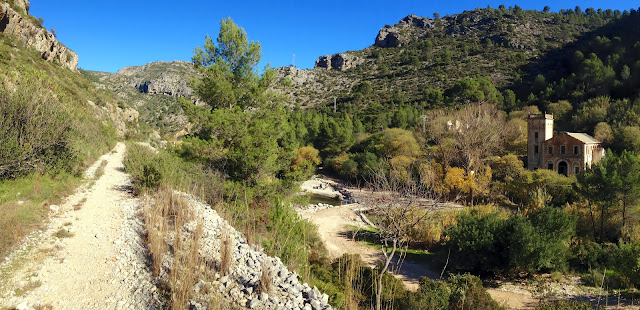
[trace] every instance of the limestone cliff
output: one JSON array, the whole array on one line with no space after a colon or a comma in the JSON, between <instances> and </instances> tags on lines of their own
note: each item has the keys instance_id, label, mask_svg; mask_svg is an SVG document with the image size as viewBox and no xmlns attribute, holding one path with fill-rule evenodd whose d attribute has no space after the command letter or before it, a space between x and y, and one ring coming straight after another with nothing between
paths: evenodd
<instances>
[{"instance_id":1,"label":"limestone cliff","mask_svg":"<svg viewBox=\"0 0 640 310\"><path fill-rule=\"evenodd\" d=\"M342 71L355 67L364 61L358 57L345 53L338 53L338 54L322 56L317 59L315 63L315 68L333 69L335 70Z\"/></svg>"},{"instance_id":2,"label":"limestone cliff","mask_svg":"<svg viewBox=\"0 0 640 310\"><path fill-rule=\"evenodd\" d=\"M13 1L13 5L6 2L0 2L0 33L12 36L38 51L44 60L59 63L64 67L73 71L77 71L78 58L77 54L58 41L53 34L39 24L36 19L28 15L29 5L29 0Z\"/></svg>"}]
</instances>

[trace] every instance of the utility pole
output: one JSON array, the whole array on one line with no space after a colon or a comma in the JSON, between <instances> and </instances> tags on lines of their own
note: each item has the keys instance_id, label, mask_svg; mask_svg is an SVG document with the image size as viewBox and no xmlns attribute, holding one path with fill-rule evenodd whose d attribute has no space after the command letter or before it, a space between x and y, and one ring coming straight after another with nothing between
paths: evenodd
<instances>
[{"instance_id":1,"label":"utility pole","mask_svg":"<svg viewBox=\"0 0 640 310\"><path fill-rule=\"evenodd\" d=\"M421 117L423 121L423 134L427 133L426 132L426 122L427 116L423 114L422 116L421 114Z\"/></svg>"},{"instance_id":2,"label":"utility pole","mask_svg":"<svg viewBox=\"0 0 640 310\"><path fill-rule=\"evenodd\" d=\"M334 112L335 114L337 110L337 106L336 103L337 97L334 97Z\"/></svg>"}]
</instances>

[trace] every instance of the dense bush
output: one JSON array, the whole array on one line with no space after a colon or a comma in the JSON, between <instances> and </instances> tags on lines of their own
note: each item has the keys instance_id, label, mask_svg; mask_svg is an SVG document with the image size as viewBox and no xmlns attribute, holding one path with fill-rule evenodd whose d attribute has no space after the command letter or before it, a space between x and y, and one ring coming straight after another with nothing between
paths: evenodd
<instances>
[{"instance_id":1,"label":"dense bush","mask_svg":"<svg viewBox=\"0 0 640 310\"><path fill-rule=\"evenodd\" d=\"M190 162L183 160L174 153L165 150L157 152L145 145L134 143L127 143L127 152L124 161L124 166L127 173L131 175L133 183L134 192L138 193L148 190L156 189L163 186L197 194L207 201L214 205L220 200L223 189L221 176L215 172L205 168L200 164Z\"/></svg>"},{"instance_id":2,"label":"dense bush","mask_svg":"<svg viewBox=\"0 0 640 310\"><path fill-rule=\"evenodd\" d=\"M572 246L572 254L571 265L575 270L586 273L583 279L586 284L596 286L602 285L603 278L607 287L612 288L636 288L640 287L640 242L633 242L616 244L610 243L600 244L589 240L581 239Z\"/></svg>"},{"instance_id":3,"label":"dense bush","mask_svg":"<svg viewBox=\"0 0 640 310\"><path fill-rule=\"evenodd\" d=\"M447 233L449 238L447 246L454 251L453 260L455 268L483 273L492 272L505 272L509 273L560 270L566 269L569 256L569 250L568 243L575 230L575 220L561 210L547 207L532 213L527 216L517 215L505 216L495 212L483 215L475 211L464 213L459 216L457 225L449 229Z\"/></svg>"},{"instance_id":4,"label":"dense bush","mask_svg":"<svg viewBox=\"0 0 640 310\"><path fill-rule=\"evenodd\" d=\"M535 308L538 310L592 310L593 308L590 302L569 301L556 301L554 302L546 302Z\"/></svg>"},{"instance_id":5,"label":"dense bush","mask_svg":"<svg viewBox=\"0 0 640 310\"><path fill-rule=\"evenodd\" d=\"M12 91L4 83L0 89L0 142L0 179L11 178L26 174L36 169L51 171L72 171L77 160L77 150L70 149L69 142L71 131L71 115L66 107L50 94L38 91L40 84L37 79L33 81L26 81L25 85Z\"/></svg>"},{"instance_id":6,"label":"dense bush","mask_svg":"<svg viewBox=\"0 0 640 310\"><path fill-rule=\"evenodd\" d=\"M414 292L408 292L405 296L399 303L401 309L423 309L427 310L448 309L503 309L496 301L494 301L484 288L480 279L469 274L455 275L445 281L432 280L425 277L421 277L418 291Z\"/></svg>"}]
</instances>

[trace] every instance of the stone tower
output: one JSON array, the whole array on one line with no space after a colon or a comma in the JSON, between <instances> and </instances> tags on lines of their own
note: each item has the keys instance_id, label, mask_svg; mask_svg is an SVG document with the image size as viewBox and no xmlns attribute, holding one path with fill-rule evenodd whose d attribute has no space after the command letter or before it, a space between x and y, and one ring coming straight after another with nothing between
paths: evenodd
<instances>
[{"instance_id":1,"label":"stone tower","mask_svg":"<svg viewBox=\"0 0 640 310\"><path fill-rule=\"evenodd\" d=\"M542 165L544 158L545 150L543 149L545 141L553 137L553 114L530 114L528 117L528 124L527 153L528 155L527 166L529 170L534 170L543 167Z\"/></svg>"}]
</instances>

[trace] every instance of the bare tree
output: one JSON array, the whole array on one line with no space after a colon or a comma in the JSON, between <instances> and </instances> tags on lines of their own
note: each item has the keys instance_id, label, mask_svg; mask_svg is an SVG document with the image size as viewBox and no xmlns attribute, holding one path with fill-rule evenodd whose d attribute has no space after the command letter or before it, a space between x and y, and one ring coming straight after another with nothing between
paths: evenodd
<instances>
[{"instance_id":1,"label":"bare tree","mask_svg":"<svg viewBox=\"0 0 640 310\"><path fill-rule=\"evenodd\" d=\"M435 142L441 154L437 154L443 164L448 165L453 155L457 163L467 171L481 169L482 160L498 151L502 145L506 132L505 125L505 117L494 105L476 105L468 105L454 112L436 111L432 113L431 121L428 125L430 133L430 139Z\"/></svg>"},{"instance_id":2,"label":"bare tree","mask_svg":"<svg viewBox=\"0 0 640 310\"><path fill-rule=\"evenodd\" d=\"M383 267L379 269L376 279L377 284L376 291L376 309L381 310L382 304L383 278L399 249L407 248L411 239L410 231L431 215L436 201L433 191L429 190L426 185L415 176L413 167L409 167L406 175L400 177L385 169L379 169L372 172L369 184L379 195L372 204L372 208L369 212L372 216L371 222L376 226L381 244L382 253L384 257Z\"/></svg>"},{"instance_id":3,"label":"bare tree","mask_svg":"<svg viewBox=\"0 0 640 310\"><path fill-rule=\"evenodd\" d=\"M453 131L456 142L456 148L462 164L467 171L476 170L481 164L483 159L487 157L500 148L503 141L504 125L504 117L498 109L491 105L469 105L455 114L460 123L460 127Z\"/></svg>"}]
</instances>

